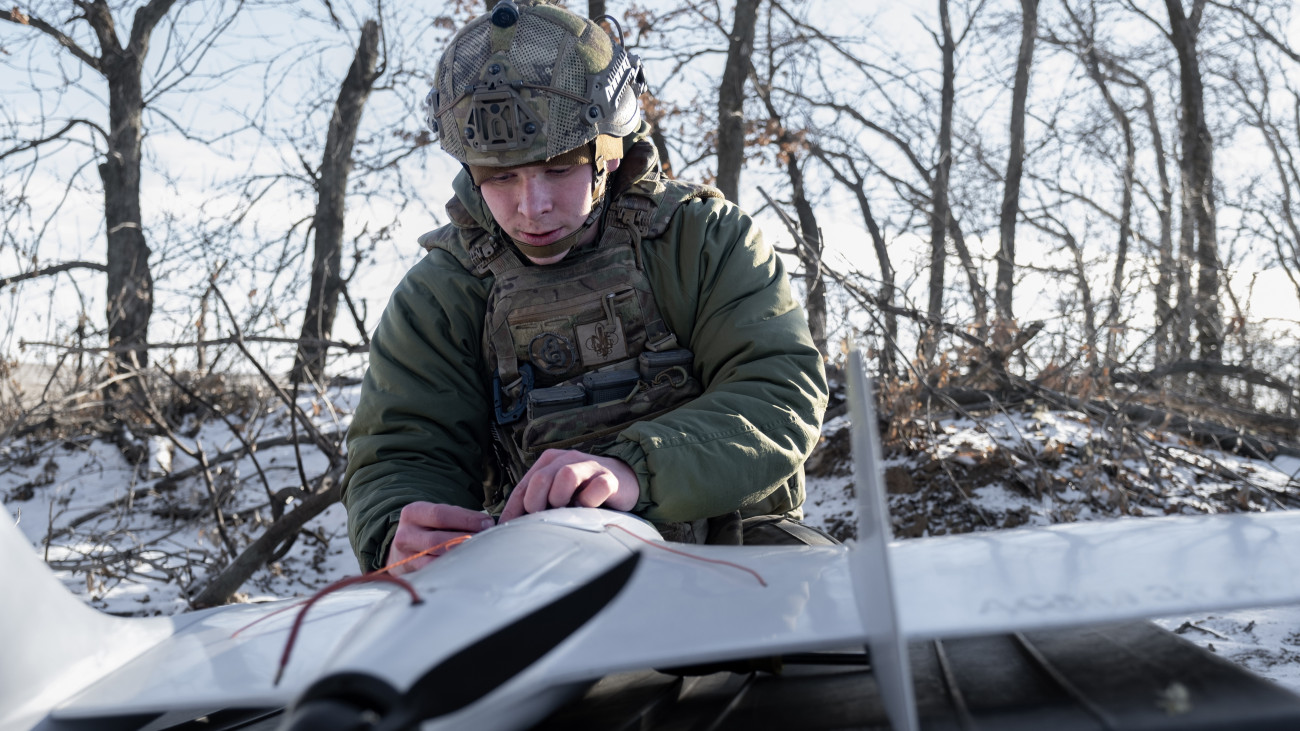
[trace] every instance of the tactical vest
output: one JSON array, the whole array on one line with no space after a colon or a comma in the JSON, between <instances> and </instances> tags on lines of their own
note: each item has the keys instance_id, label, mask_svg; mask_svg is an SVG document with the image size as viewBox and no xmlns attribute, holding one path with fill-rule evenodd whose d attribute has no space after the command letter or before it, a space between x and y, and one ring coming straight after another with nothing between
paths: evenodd
<instances>
[{"instance_id":1,"label":"tactical vest","mask_svg":"<svg viewBox=\"0 0 1300 731\"><path fill-rule=\"evenodd\" d=\"M488 470L484 504L494 513L504 504L504 487L516 484L544 450L552 448L594 451L613 443L621 431L636 421L654 418L699 396L703 389L693 374L691 352L682 348L663 320L642 264L641 241L662 236L678 207L697 198L721 197L715 189L659 179L653 147L643 141L632 146L613 182L600 236L594 245L576 248L560 263L544 266L527 265L501 233L483 231L456 198L447 207L460 232L443 229L420 239L425 248L445 248L478 277L494 276L488 299L482 339L485 361L492 368L493 414L492 429L496 461L502 470Z\"/></svg>"}]
</instances>

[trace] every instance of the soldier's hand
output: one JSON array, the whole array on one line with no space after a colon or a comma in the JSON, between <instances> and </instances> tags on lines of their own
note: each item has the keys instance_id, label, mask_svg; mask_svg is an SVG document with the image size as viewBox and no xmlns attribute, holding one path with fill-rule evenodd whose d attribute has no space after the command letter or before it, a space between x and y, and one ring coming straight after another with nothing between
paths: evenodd
<instances>
[{"instance_id":1,"label":"soldier's hand","mask_svg":"<svg viewBox=\"0 0 1300 731\"><path fill-rule=\"evenodd\" d=\"M494 525L493 519L484 513L452 505L422 502L409 503L402 511L394 537L389 549L388 566L396 564L425 550L461 536L477 533ZM409 573L427 565L445 550L423 556L392 570L394 574Z\"/></svg>"},{"instance_id":2,"label":"soldier's hand","mask_svg":"<svg viewBox=\"0 0 1300 731\"><path fill-rule=\"evenodd\" d=\"M547 449L520 481L511 494L500 517L501 523L527 513L533 513L556 507L601 507L628 512L635 506L640 496L640 488L635 472L625 463L615 458L592 455L580 451Z\"/></svg>"}]
</instances>

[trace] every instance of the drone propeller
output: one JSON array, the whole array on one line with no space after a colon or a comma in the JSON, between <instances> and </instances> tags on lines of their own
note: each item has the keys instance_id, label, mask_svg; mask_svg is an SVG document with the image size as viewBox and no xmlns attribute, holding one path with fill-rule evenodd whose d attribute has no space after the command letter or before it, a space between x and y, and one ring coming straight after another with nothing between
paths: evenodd
<instances>
[{"instance_id":1,"label":"drone propeller","mask_svg":"<svg viewBox=\"0 0 1300 731\"><path fill-rule=\"evenodd\" d=\"M400 731L459 710L483 698L539 660L592 619L620 593L630 579L642 555L635 552L606 571L563 596L471 644L443 660L414 681L405 693L398 693L387 682L370 675L353 672L328 676L311 685L287 717L281 731Z\"/></svg>"}]
</instances>

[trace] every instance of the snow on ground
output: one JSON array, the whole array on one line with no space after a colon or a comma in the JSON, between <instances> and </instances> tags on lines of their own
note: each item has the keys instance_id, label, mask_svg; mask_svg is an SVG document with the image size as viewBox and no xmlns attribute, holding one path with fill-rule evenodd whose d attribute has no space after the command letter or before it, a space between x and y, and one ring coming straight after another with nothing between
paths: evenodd
<instances>
[{"instance_id":1,"label":"snow on ground","mask_svg":"<svg viewBox=\"0 0 1300 731\"><path fill-rule=\"evenodd\" d=\"M185 597L201 589L209 578L207 567L215 564L224 551L222 538L214 528L207 483L197 476L179 480L167 479L158 463L169 462L173 475L197 466L197 460L157 438L150 441L151 458L137 468L129 465L115 445L105 441L65 440L37 443L20 440L0 446L0 495L21 529L69 589L100 610L123 615L171 614L190 608ZM327 470L327 458L309 445L259 449L254 457L213 465L212 489L222 495L227 530L239 547L247 546L270 522L270 495L300 485L298 455L302 456L302 471L310 478ZM308 595L336 580L360 572L347 540L346 513L336 504L311 521L287 555L254 575L236 598L245 601ZM302 396L298 401L324 434L343 434L359 389L352 387L320 397ZM232 429L219 420L182 428L180 439L191 451L200 444L209 462L242 446ZM269 409L235 421L246 441L252 443L290 434L283 409Z\"/></svg>"},{"instance_id":2,"label":"snow on ground","mask_svg":"<svg viewBox=\"0 0 1300 731\"><path fill-rule=\"evenodd\" d=\"M1274 509L1295 501L1300 459L1281 457L1272 463L1209 451L1167 436L1146 433L1141 451L1115 449L1096 425L1079 416L1040 410L979 419L948 418L924 435L893 435L921 446L909 455L886 455L886 481L896 537L903 538L1111 517ZM122 615L174 614L188 609L187 597L206 585L209 567L222 562L223 540L213 526L208 484L196 477L169 479L161 463L174 475L194 466L197 460L155 437L148 462L132 468L112 443L71 437L36 443L18 439L0 446L0 496L26 536L70 590L98 609ZM1275 607L1156 620L1160 625L1300 694L1300 607ZM254 575L236 598L243 601L302 596L359 571L347 541L346 514L337 504L312 521L287 554ZM299 485L299 463L293 446L275 446L213 468L211 489L221 496L227 532L241 548L260 534L269 521L270 494ZM805 520L844 539L854 536L855 500L847 451L847 420L842 417L827 422L825 443L811 462ZM357 387L298 399L323 432L341 434L348 424ZM230 426L220 421L184 424L179 439L188 450L201 445L209 462L242 444ZM290 433L283 409L253 409L230 420L246 441L259 441ZM327 469L322 454L304 445L302 469L310 478Z\"/></svg>"}]
</instances>

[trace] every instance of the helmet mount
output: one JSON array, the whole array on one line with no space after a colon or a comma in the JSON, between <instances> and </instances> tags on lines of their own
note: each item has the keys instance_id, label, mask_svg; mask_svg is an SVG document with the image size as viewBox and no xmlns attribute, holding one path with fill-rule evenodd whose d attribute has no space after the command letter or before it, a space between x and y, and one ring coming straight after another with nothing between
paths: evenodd
<instances>
[{"instance_id":1,"label":"helmet mount","mask_svg":"<svg viewBox=\"0 0 1300 731\"><path fill-rule=\"evenodd\" d=\"M515 3L510 0L502 0L493 7L491 14L491 22L496 26L500 28L507 28L512 26L519 20L519 10Z\"/></svg>"}]
</instances>

